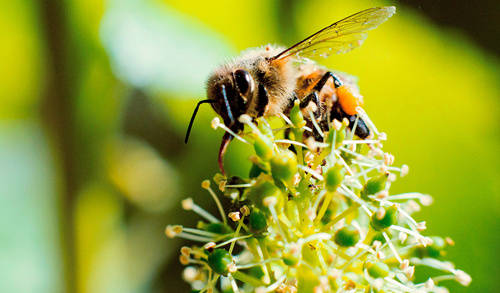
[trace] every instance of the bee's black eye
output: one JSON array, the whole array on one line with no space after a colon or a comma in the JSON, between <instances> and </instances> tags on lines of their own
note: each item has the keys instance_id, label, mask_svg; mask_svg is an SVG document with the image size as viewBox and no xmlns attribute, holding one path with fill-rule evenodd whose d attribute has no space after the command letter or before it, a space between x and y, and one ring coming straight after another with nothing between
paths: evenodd
<instances>
[{"instance_id":1,"label":"bee's black eye","mask_svg":"<svg viewBox=\"0 0 500 293\"><path fill-rule=\"evenodd\" d=\"M250 74L245 70L239 69L234 72L234 78L238 89L242 95L246 95L248 92L253 90L253 80Z\"/></svg>"}]
</instances>

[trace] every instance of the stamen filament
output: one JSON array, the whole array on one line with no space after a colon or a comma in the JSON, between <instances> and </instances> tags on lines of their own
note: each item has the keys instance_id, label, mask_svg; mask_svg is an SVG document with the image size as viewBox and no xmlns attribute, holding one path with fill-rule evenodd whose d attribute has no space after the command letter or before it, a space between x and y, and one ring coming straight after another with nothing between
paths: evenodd
<instances>
[{"instance_id":1,"label":"stamen filament","mask_svg":"<svg viewBox=\"0 0 500 293\"><path fill-rule=\"evenodd\" d=\"M192 209L193 212L204 218L210 222L215 223L220 223L221 221L199 206L195 204L193 204Z\"/></svg>"},{"instance_id":2,"label":"stamen filament","mask_svg":"<svg viewBox=\"0 0 500 293\"><path fill-rule=\"evenodd\" d=\"M392 243L391 239L389 237L386 232L382 232L384 239L385 237L386 242L388 245L394 256L395 256L399 263L402 263L402 260L393 244Z\"/></svg>"},{"instance_id":3,"label":"stamen filament","mask_svg":"<svg viewBox=\"0 0 500 293\"><path fill-rule=\"evenodd\" d=\"M183 238L189 240L201 242L209 242L213 240L210 238L203 237L195 235L182 232L178 234L177 233L176 237Z\"/></svg>"},{"instance_id":4,"label":"stamen filament","mask_svg":"<svg viewBox=\"0 0 500 293\"><path fill-rule=\"evenodd\" d=\"M275 140L275 143L284 143L297 145L305 148L308 148L308 146L302 143L295 141L285 139L281 139L279 140Z\"/></svg>"},{"instance_id":5,"label":"stamen filament","mask_svg":"<svg viewBox=\"0 0 500 293\"><path fill-rule=\"evenodd\" d=\"M317 123L317 122L312 112L313 111L309 111L310 118L312 122L314 127L318 133L319 133L321 137L324 137L324 135L321 129Z\"/></svg>"},{"instance_id":6,"label":"stamen filament","mask_svg":"<svg viewBox=\"0 0 500 293\"><path fill-rule=\"evenodd\" d=\"M226 215L223 208L221 203L214 191L213 191L209 185L207 186L206 187L206 191L207 189L214 200L217 206L222 219L225 225L226 223L227 225L227 220Z\"/></svg>"},{"instance_id":7,"label":"stamen filament","mask_svg":"<svg viewBox=\"0 0 500 293\"><path fill-rule=\"evenodd\" d=\"M246 144L250 144L249 142L234 132L229 128L222 123L221 123L217 126L221 128L232 135L234 137L242 142Z\"/></svg>"}]
</instances>

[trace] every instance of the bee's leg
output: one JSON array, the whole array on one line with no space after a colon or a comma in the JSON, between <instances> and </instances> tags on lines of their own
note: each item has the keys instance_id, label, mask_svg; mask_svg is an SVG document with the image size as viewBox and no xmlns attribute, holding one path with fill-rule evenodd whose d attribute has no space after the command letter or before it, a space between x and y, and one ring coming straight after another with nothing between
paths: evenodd
<instances>
[{"instance_id":1,"label":"bee's leg","mask_svg":"<svg viewBox=\"0 0 500 293\"><path fill-rule=\"evenodd\" d=\"M265 109L269 102L268 93L265 87L261 84L260 83L259 86L257 101L256 109L258 113L257 116L260 117L264 115Z\"/></svg>"},{"instance_id":2,"label":"bee's leg","mask_svg":"<svg viewBox=\"0 0 500 293\"><path fill-rule=\"evenodd\" d=\"M362 139L366 138L370 135L370 131L363 119L356 114L357 115L347 115L347 117L349 121L349 129L350 127L351 131L355 124L356 124L355 133L356 135ZM356 122L358 119L357 124Z\"/></svg>"},{"instance_id":3,"label":"bee's leg","mask_svg":"<svg viewBox=\"0 0 500 293\"><path fill-rule=\"evenodd\" d=\"M316 118L317 117L320 115L320 106L321 108L320 102L317 91L314 91L311 93L303 99L300 103L300 109L303 109L307 107L312 100L316 105L317 107L317 109L314 114Z\"/></svg>"},{"instance_id":4,"label":"bee's leg","mask_svg":"<svg viewBox=\"0 0 500 293\"><path fill-rule=\"evenodd\" d=\"M342 83L332 72L328 71L322 77L316 84L314 88L314 90L318 92L321 91L324 86L330 77L331 78L332 78L334 82L334 87L337 88L343 85L342 84Z\"/></svg>"},{"instance_id":5,"label":"bee's leg","mask_svg":"<svg viewBox=\"0 0 500 293\"><path fill-rule=\"evenodd\" d=\"M289 99L288 103L283 110L283 113L287 115L288 115L293 107L294 107L296 99L297 100L299 100L295 92L294 92L292 97L293 98Z\"/></svg>"},{"instance_id":6,"label":"bee's leg","mask_svg":"<svg viewBox=\"0 0 500 293\"><path fill-rule=\"evenodd\" d=\"M314 101L317 107L317 109L316 113L314 113L317 118L320 114L320 107L321 107L319 98L318 93L322 90L329 78L333 78L335 88L341 87L342 83L332 72L328 71L322 77L316 84L313 89L313 92L311 93L302 100L300 105L301 109L305 108L312 101Z\"/></svg>"}]
</instances>

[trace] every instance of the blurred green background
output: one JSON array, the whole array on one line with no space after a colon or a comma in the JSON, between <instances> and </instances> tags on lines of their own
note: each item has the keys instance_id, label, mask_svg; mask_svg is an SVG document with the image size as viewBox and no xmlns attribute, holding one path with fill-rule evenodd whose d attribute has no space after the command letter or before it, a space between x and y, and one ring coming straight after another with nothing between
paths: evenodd
<instances>
[{"instance_id":1,"label":"blurred green background","mask_svg":"<svg viewBox=\"0 0 500 293\"><path fill-rule=\"evenodd\" d=\"M271 43L288 45L334 21L363 9L380 5L397 5L398 13L370 35L365 44L351 53L321 61L324 65L358 76L367 111L379 128L389 134L386 149L395 154L397 164L409 164L411 174L396 183L394 192L417 191L434 195L435 203L417 215L418 220L427 220L428 233L452 237L457 243L447 255L457 266L471 274L473 281L468 289L449 283L452 292L495 292L498 286L500 247L500 131L499 5L497 1L412 1L324 0L302 1L295 0L211 1L67 0L51 1L4 1L0 16L0 273L0 292L174 292L187 292L177 257L181 242L164 238L163 230L167 223L194 224L197 219L180 208L179 201L188 195L210 210L215 208L199 184L217 171L216 154L222 133L213 131L208 123L215 113L208 107L202 109L188 145L183 145L183 137L195 101L204 97L204 81L212 68L245 48ZM245 147L233 142L226 160L230 173L246 174L248 165L243 161Z\"/></svg>"}]
</instances>

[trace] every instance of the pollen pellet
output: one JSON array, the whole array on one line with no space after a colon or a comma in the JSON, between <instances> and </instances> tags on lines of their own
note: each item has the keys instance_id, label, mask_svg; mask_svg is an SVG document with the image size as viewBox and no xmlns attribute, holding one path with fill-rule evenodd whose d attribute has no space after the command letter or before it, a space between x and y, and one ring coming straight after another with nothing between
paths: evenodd
<instances>
[{"instance_id":1,"label":"pollen pellet","mask_svg":"<svg viewBox=\"0 0 500 293\"><path fill-rule=\"evenodd\" d=\"M275 155L271 160L271 170L274 177L278 179L283 181L288 182L293 179L294 175L298 171L296 155L292 151L286 150L280 153Z\"/></svg>"},{"instance_id":2,"label":"pollen pellet","mask_svg":"<svg viewBox=\"0 0 500 293\"><path fill-rule=\"evenodd\" d=\"M345 86L341 86L337 88L337 95L341 106L343 111L349 115L353 115L357 114L357 112L356 108L360 106L362 106L362 97L360 96L355 96L350 90L350 89Z\"/></svg>"}]
</instances>

